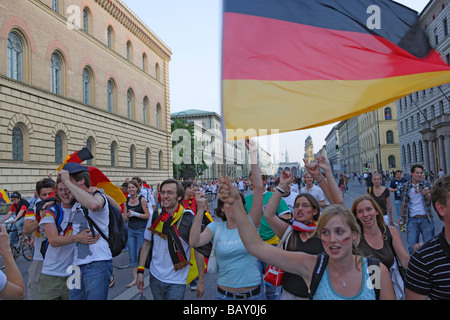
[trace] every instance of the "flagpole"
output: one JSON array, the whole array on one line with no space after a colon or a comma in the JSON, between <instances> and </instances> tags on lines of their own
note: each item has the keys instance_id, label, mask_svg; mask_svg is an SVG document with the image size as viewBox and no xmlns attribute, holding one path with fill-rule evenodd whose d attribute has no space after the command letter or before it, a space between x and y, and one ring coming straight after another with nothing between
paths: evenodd
<instances>
[{"instance_id":1,"label":"flagpole","mask_svg":"<svg viewBox=\"0 0 450 320\"><path fill-rule=\"evenodd\" d=\"M223 103L223 45L224 41L223 37L224 23L225 1L227 0L222 0L222 28L221 32L222 38L221 64L220 76L221 82L220 94L221 116L221 120L222 142L222 161L224 168L223 177L227 177L226 164L225 154L226 146L226 129L224 112Z\"/></svg>"}]
</instances>

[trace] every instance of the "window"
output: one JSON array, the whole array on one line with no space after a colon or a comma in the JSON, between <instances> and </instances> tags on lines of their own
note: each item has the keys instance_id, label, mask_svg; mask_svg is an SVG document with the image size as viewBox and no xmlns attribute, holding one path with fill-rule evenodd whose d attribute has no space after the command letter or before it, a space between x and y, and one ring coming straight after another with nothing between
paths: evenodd
<instances>
[{"instance_id":1,"label":"window","mask_svg":"<svg viewBox=\"0 0 450 320\"><path fill-rule=\"evenodd\" d=\"M23 77L23 46L22 42L18 36L14 32L9 32L7 40L7 61L8 65L7 72L7 76L12 79L19 81L22 81Z\"/></svg>"},{"instance_id":2,"label":"window","mask_svg":"<svg viewBox=\"0 0 450 320\"><path fill-rule=\"evenodd\" d=\"M390 130L386 132L386 143L389 144L394 144L394 135L392 131Z\"/></svg>"},{"instance_id":3,"label":"window","mask_svg":"<svg viewBox=\"0 0 450 320\"><path fill-rule=\"evenodd\" d=\"M434 30L435 45L437 46L439 43L438 31L436 27Z\"/></svg>"},{"instance_id":4,"label":"window","mask_svg":"<svg viewBox=\"0 0 450 320\"><path fill-rule=\"evenodd\" d=\"M160 68L158 63L156 63L155 68L155 79L158 81L160 81Z\"/></svg>"},{"instance_id":5,"label":"window","mask_svg":"<svg viewBox=\"0 0 450 320\"><path fill-rule=\"evenodd\" d=\"M444 32L444 36L448 36L448 22L446 17L443 21Z\"/></svg>"},{"instance_id":6,"label":"window","mask_svg":"<svg viewBox=\"0 0 450 320\"><path fill-rule=\"evenodd\" d=\"M62 73L62 67L61 60L58 54L54 53L53 53L51 57L51 92L55 94L61 95L62 89L62 79L61 81Z\"/></svg>"},{"instance_id":7,"label":"window","mask_svg":"<svg viewBox=\"0 0 450 320\"><path fill-rule=\"evenodd\" d=\"M142 69L144 72L148 72L148 59L146 53L143 53L142 58Z\"/></svg>"},{"instance_id":8,"label":"window","mask_svg":"<svg viewBox=\"0 0 450 320\"><path fill-rule=\"evenodd\" d=\"M151 154L149 147L148 149L147 147L146 152L145 165L146 169L149 169L150 168Z\"/></svg>"},{"instance_id":9,"label":"window","mask_svg":"<svg viewBox=\"0 0 450 320\"><path fill-rule=\"evenodd\" d=\"M95 141L93 137L92 136L88 138L86 142L86 147L91 153L95 158ZM86 164L89 166L93 165L93 163L92 159L90 159L86 161Z\"/></svg>"},{"instance_id":10,"label":"window","mask_svg":"<svg viewBox=\"0 0 450 320\"><path fill-rule=\"evenodd\" d=\"M55 137L55 163L60 164L64 163L63 162L63 139L60 133L57 133Z\"/></svg>"},{"instance_id":11,"label":"window","mask_svg":"<svg viewBox=\"0 0 450 320\"><path fill-rule=\"evenodd\" d=\"M113 30L112 26L108 26L107 31L107 45L109 48L114 50L115 48L115 37L114 28Z\"/></svg>"},{"instance_id":12,"label":"window","mask_svg":"<svg viewBox=\"0 0 450 320\"><path fill-rule=\"evenodd\" d=\"M163 159L163 155L162 151L159 151L158 158L158 168L160 169L164 168L162 166L163 161L162 163Z\"/></svg>"},{"instance_id":13,"label":"window","mask_svg":"<svg viewBox=\"0 0 450 320\"><path fill-rule=\"evenodd\" d=\"M107 111L111 113L113 113L115 109L115 91L116 89L114 81L111 78L108 82L107 87Z\"/></svg>"},{"instance_id":14,"label":"window","mask_svg":"<svg viewBox=\"0 0 450 320\"><path fill-rule=\"evenodd\" d=\"M135 147L133 144L130 148L130 168L134 168L135 164L135 154L136 152Z\"/></svg>"},{"instance_id":15,"label":"window","mask_svg":"<svg viewBox=\"0 0 450 320\"><path fill-rule=\"evenodd\" d=\"M128 41L127 44L127 60L131 62L132 62L133 58L133 49L131 41Z\"/></svg>"},{"instance_id":16,"label":"window","mask_svg":"<svg viewBox=\"0 0 450 320\"><path fill-rule=\"evenodd\" d=\"M396 166L396 161L395 156L391 155L388 158L388 164L389 168L395 168Z\"/></svg>"},{"instance_id":17,"label":"window","mask_svg":"<svg viewBox=\"0 0 450 320\"><path fill-rule=\"evenodd\" d=\"M83 31L85 31L87 33L92 34L93 29L92 31L93 26L92 21L92 15L90 9L87 7L86 6L83 10Z\"/></svg>"},{"instance_id":18,"label":"window","mask_svg":"<svg viewBox=\"0 0 450 320\"><path fill-rule=\"evenodd\" d=\"M83 70L83 76L82 74L83 80L83 103L89 105L91 104L91 76L90 71L86 68L84 69Z\"/></svg>"},{"instance_id":19,"label":"window","mask_svg":"<svg viewBox=\"0 0 450 320\"><path fill-rule=\"evenodd\" d=\"M59 0L52 0L52 10L53 10L58 13L59 13Z\"/></svg>"},{"instance_id":20,"label":"window","mask_svg":"<svg viewBox=\"0 0 450 320\"><path fill-rule=\"evenodd\" d=\"M158 102L156 109L156 128L160 129L160 125L161 125L160 121L161 113L161 107L159 103Z\"/></svg>"},{"instance_id":21,"label":"window","mask_svg":"<svg viewBox=\"0 0 450 320\"><path fill-rule=\"evenodd\" d=\"M392 113L391 108L387 107L388 108L385 108L384 112L385 116L385 120L392 120Z\"/></svg>"},{"instance_id":22,"label":"window","mask_svg":"<svg viewBox=\"0 0 450 320\"><path fill-rule=\"evenodd\" d=\"M12 160L15 161L23 161L24 149L23 151L24 145L24 135L22 129L17 126L16 125L13 129L12 134Z\"/></svg>"},{"instance_id":23,"label":"window","mask_svg":"<svg viewBox=\"0 0 450 320\"><path fill-rule=\"evenodd\" d=\"M133 119L135 118L134 109L134 95L132 89L128 89L127 94L127 118L129 119Z\"/></svg>"},{"instance_id":24,"label":"window","mask_svg":"<svg viewBox=\"0 0 450 320\"><path fill-rule=\"evenodd\" d=\"M110 162L112 167L113 167L117 166L117 155L118 149L117 144L115 141L111 143L110 152L111 162Z\"/></svg>"},{"instance_id":25,"label":"window","mask_svg":"<svg viewBox=\"0 0 450 320\"><path fill-rule=\"evenodd\" d=\"M148 98L146 97L144 97L143 102L143 122L144 124L148 124L149 110L149 105Z\"/></svg>"}]
</instances>

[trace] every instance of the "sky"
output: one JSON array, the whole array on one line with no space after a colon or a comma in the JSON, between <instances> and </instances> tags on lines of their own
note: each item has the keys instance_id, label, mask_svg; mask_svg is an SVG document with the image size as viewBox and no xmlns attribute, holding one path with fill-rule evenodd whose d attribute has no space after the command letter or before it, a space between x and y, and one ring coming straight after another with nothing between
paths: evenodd
<instances>
[{"instance_id":1,"label":"sky","mask_svg":"<svg viewBox=\"0 0 450 320\"><path fill-rule=\"evenodd\" d=\"M222 0L121 0L172 50L172 59L169 65L170 97L171 113L192 109L211 111L221 114L220 88L221 84L221 69ZM304 143L309 134L312 138L316 154L325 143L325 139L333 125L281 134L274 137L259 139L262 146L266 148L272 155L272 159L284 161L286 150L289 156L289 161L303 163ZM429 0L397 0L397 1L419 12L426 6ZM265 141L276 141L267 145Z\"/></svg>"}]
</instances>

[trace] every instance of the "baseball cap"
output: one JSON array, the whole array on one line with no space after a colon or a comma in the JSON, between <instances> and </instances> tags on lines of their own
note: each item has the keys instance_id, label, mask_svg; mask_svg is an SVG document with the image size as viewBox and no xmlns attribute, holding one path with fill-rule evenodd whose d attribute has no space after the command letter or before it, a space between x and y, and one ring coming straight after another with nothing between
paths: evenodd
<instances>
[{"instance_id":1,"label":"baseball cap","mask_svg":"<svg viewBox=\"0 0 450 320\"><path fill-rule=\"evenodd\" d=\"M68 162L70 163L66 163L63 167L63 170L66 170L70 173L68 174L73 174L81 172L88 172L89 170L87 166L82 166L82 165L75 162Z\"/></svg>"},{"instance_id":2,"label":"baseball cap","mask_svg":"<svg viewBox=\"0 0 450 320\"><path fill-rule=\"evenodd\" d=\"M21 198L21 194L18 192L13 192L12 194L11 192L10 198Z\"/></svg>"}]
</instances>

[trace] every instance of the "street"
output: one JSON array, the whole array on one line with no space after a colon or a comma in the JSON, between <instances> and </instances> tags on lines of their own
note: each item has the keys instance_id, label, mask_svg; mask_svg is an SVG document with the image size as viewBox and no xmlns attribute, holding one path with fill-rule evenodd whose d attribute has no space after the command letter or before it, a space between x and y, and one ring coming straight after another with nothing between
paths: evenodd
<instances>
[{"instance_id":1,"label":"street","mask_svg":"<svg viewBox=\"0 0 450 320\"><path fill-rule=\"evenodd\" d=\"M141 295L135 286L131 288L127 288L126 285L132 281L132 274L130 268L122 269L114 267L114 273L115 284L110 290L108 300L139 300ZM358 181L351 179L349 183L349 189L345 194L344 199L347 207L351 208L352 202L359 196L366 192L366 188L364 184L360 185ZM200 300L214 300L218 274L207 274L205 276L205 292L203 296ZM25 284L28 280L28 269L31 262L27 261L21 256L16 262L22 274ZM144 274L145 282L145 288L143 292L144 296L148 301L153 299L148 283L149 283L148 270L146 270ZM128 264L128 252L124 252L113 260L116 266L123 266ZM441 232L444 225L442 221L436 216L434 218L436 234ZM196 300L196 292L191 290L187 285L185 299L188 300ZM406 233L400 231L400 233L406 249L407 248L406 239ZM391 203L394 203L394 197L391 193ZM212 205L215 207L216 203Z\"/></svg>"}]
</instances>

